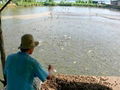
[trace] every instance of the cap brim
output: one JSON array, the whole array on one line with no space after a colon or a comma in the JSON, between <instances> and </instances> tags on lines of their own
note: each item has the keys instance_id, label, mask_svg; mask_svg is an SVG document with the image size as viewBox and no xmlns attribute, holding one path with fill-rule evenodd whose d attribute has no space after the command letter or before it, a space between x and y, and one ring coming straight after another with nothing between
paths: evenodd
<instances>
[{"instance_id":1,"label":"cap brim","mask_svg":"<svg viewBox=\"0 0 120 90\"><path fill-rule=\"evenodd\" d=\"M36 47L40 44L38 43L40 42L36 41L35 40L33 48L34 47ZM21 45L17 48L20 49L22 48L27 49L31 49L29 48L22 47Z\"/></svg>"},{"instance_id":2,"label":"cap brim","mask_svg":"<svg viewBox=\"0 0 120 90\"><path fill-rule=\"evenodd\" d=\"M39 42L37 41L33 42L35 43L35 47L39 45Z\"/></svg>"}]
</instances>

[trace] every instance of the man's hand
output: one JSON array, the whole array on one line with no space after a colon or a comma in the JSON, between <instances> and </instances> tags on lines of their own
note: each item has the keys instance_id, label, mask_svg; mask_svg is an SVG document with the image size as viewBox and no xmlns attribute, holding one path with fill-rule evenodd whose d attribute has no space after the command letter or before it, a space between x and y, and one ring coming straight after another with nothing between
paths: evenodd
<instances>
[{"instance_id":1,"label":"man's hand","mask_svg":"<svg viewBox=\"0 0 120 90\"><path fill-rule=\"evenodd\" d=\"M48 72L50 72L54 70L54 67L52 65L48 65Z\"/></svg>"},{"instance_id":2,"label":"man's hand","mask_svg":"<svg viewBox=\"0 0 120 90\"><path fill-rule=\"evenodd\" d=\"M54 70L55 70L53 66L52 65L48 65L48 69L49 77L48 75L47 79L52 79Z\"/></svg>"}]
</instances>

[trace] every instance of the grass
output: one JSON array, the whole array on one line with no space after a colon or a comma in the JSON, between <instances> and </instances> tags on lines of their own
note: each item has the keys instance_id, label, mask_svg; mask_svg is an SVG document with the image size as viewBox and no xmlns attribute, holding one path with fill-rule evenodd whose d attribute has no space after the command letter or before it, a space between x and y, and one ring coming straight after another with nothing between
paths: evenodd
<instances>
[{"instance_id":1,"label":"grass","mask_svg":"<svg viewBox=\"0 0 120 90\"><path fill-rule=\"evenodd\" d=\"M57 5L62 6L86 6L97 7L98 5L97 4L89 3L75 3L77 2L73 3L68 2L64 3L60 3Z\"/></svg>"},{"instance_id":2,"label":"grass","mask_svg":"<svg viewBox=\"0 0 120 90\"><path fill-rule=\"evenodd\" d=\"M62 2L58 3L54 2L17 2L16 5L19 6L26 6L24 7L29 6L88 6L97 7L99 5L96 4L84 2L76 3L78 2Z\"/></svg>"},{"instance_id":3,"label":"grass","mask_svg":"<svg viewBox=\"0 0 120 90\"><path fill-rule=\"evenodd\" d=\"M3 5L4 4L0 4L0 9Z\"/></svg>"},{"instance_id":4,"label":"grass","mask_svg":"<svg viewBox=\"0 0 120 90\"><path fill-rule=\"evenodd\" d=\"M44 4L44 2L16 2L16 5L19 6L25 6L23 7L32 6L43 6Z\"/></svg>"},{"instance_id":5,"label":"grass","mask_svg":"<svg viewBox=\"0 0 120 90\"><path fill-rule=\"evenodd\" d=\"M51 2L44 2L44 6L57 6L58 4L59 3Z\"/></svg>"}]
</instances>

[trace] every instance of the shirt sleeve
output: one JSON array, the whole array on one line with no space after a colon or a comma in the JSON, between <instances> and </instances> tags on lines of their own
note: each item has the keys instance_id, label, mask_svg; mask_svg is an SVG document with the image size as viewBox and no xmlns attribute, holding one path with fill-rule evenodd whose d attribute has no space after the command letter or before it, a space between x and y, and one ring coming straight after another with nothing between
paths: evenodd
<instances>
[{"instance_id":1,"label":"shirt sleeve","mask_svg":"<svg viewBox=\"0 0 120 90\"><path fill-rule=\"evenodd\" d=\"M47 79L48 75L48 73L44 70L40 64L41 63L38 63L35 59L34 66L34 76L37 77L43 82Z\"/></svg>"}]
</instances>

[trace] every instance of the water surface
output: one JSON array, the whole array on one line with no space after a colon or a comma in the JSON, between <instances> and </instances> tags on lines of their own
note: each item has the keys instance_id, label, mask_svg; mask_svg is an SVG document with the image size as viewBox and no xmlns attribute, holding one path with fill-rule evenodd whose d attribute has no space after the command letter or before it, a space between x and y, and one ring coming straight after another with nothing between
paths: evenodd
<instances>
[{"instance_id":1,"label":"water surface","mask_svg":"<svg viewBox=\"0 0 120 90\"><path fill-rule=\"evenodd\" d=\"M18 51L18 47L20 44L20 37L24 34L28 33L33 34L34 38L40 41L40 46L36 48L34 53L33 56L34 57L39 60L40 63L46 68L48 64L53 64L56 68L58 73L72 74L83 75L102 75L119 76L120 74L120 19L120 12L113 10L95 8L79 7L62 7L57 6L53 7L39 7L17 8L10 8L5 10L2 14L2 25L5 42L5 47L7 55L11 53L14 53ZM25 17L30 17L28 18Z\"/></svg>"}]
</instances>

